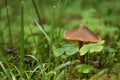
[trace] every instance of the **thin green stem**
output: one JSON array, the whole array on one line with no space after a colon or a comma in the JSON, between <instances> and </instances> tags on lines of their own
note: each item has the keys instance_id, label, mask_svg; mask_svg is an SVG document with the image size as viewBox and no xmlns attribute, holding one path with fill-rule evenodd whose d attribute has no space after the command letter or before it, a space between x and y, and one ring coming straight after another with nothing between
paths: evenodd
<instances>
[{"instance_id":1,"label":"thin green stem","mask_svg":"<svg viewBox=\"0 0 120 80\"><path fill-rule=\"evenodd\" d=\"M53 45L54 38L53 40L54 36L53 38L54 34L53 35L54 31L54 27L55 15L55 7L57 6L53 6L53 10L52 21L53 21L51 26L50 37L50 42L49 53L48 66L49 68L50 66L51 56L52 50L54 43ZM49 70L49 69L48 68L48 70Z\"/></svg>"},{"instance_id":2,"label":"thin green stem","mask_svg":"<svg viewBox=\"0 0 120 80\"><path fill-rule=\"evenodd\" d=\"M11 31L10 20L8 11L8 7L7 0L5 0L6 10L7 16L7 20L9 32L9 41L10 39L9 45L11 49L13 46L12 35Z\"/></svg>"},{"instance_id":3,"label":"thin green stem","mask_svg":"<svg viewBox=\"0 0 120 80\"><path fill-rule=\"evenodd\" d=\"M64 7L66 8L68 0L65 0L65 4Z\"/></svg>"},{"instance_id":4,"label":"thin green stem","mask_svg":"<svg viewBox=\"0 0 120 80\"><path fill-rule=\"evenodd\" d=\"M50 38L41 26L41 24L40 26L36 20L35 22L36 24L39 28L42 33L43 33L47 40L50 45Z\"/></svg>"},{"instance_id":5,"label":"thin green stem","mask_svg":"<svg viewBox=\"0 0 120 80\"><path fill-rule=\"evenodd\" d=\"M59 39L60 40L56 39L58 41L54 41L57 42L57 44L61 45L59 44L61 40L60 35L61 37L62 24L64 23L62 23L64 16L64 12L67 5L67 0L64 1L64 4L62 4L61 0L59 0L57 6L58 15L57 13L58 17L59 16L58 20L60 20L59 23L58 27L59 26L58 30L59 28L58 35ZM56 57L55 60L56 62L56 66L60 65L59 64L59 57Z\"/></svg>"},{"instance_id":6,"label":"thin green stem","mask_svg":"<svg viewBox=\"0 0 120 80\"><path fill-rule=\"evenodd\" d=\"M0 8L0 22L1 20L1 6Z\"/></svg>"},{"instance_id":7,"label":"thin green stem","mask_svg":"<svg viewBox=\"0 0 120 80\"><path fill-rule=\"evenodd\" d=\"M36 41L34 36L32 36L35 46L37 53L38 56L37 56L39 60L38 59L39 65L41 67L43 63L42 62L42 58L40 54L39 47ZM33 33L32 28L29 26L29 28L31 32L32 35ZM43 76L45 75L42 70L41 68L42 77Z\"/></svg>"},{"instance_id":8,"label":"thin green stem","mask_svg":"<svg viewBox=\"0 0 120 80\"><path fill-rule=\"evenodd\" d=\"M4 44L3 32L2 32L0 28L0 54L3 54ZM1 24L0 26L1 28Z\"/></svg>"},{"instance_id":9,"label":"thin green stem","mask_svg":"<svg viewBox=\"0 0 120 80\"><path fill-rule=\"evenodd\" d=\"M0 52L3 53L4 44L3 33L1 29L1 22L0 25ZM0 9L0 22L1 20L1 7Z\"/></svg>"},{"instance_id":10,"label":"thin green stem","mask_svg":"<svg viewBox=\"0 0 120 80\"><path fill-rule=\"evenodd\" d=\"M42 60L39 49L38 45L34 37L35 36L32 36L35 46L37 53L39 56L39 62L41 66L42 64ZM29 28L31 32L32 35L33 33L32 28L29 26Z\"/></svg>"},{"instance_id":11,"label":"thin green stem","mask_svg":"<svg viewBox=\"0 0 120 80\"><path fill-rule=\"evenodd\" d=\"M24 1L22 0L21 3L21 40L20 53L20 78L22 79L23 78L24 70L24 8L23 4L24 6Z\"/></svg>"},{"instance_id":12,"label":"thin green stem","mask_svg":"<svg viewBox=\"0 0 120 80\"><path fill-rule=\"evenodd\" d=\"M59 0L57 5L56 8L57 13L56 11L57 14L56 14L58 17L57 21L58 19L58 24L59 28L57 29L59 29L58 34L58 36L60 36L60 32L61 28L60 29L62 22L62 20L59 21L59 18L63 17L62 16L61 12L62 14L61 10L62 6L61 5L61 0ZM55 66L56 68L59 64L59 57L55 57ZM54 42L57 42L59 45L59 40L55 39L58 40ZM54 78L55 80L55 75Z\"/></svg>"},{"instance_id":13,"label":"thin green stem","mask_svg":"<svg viewBox=\"0 0 120 80\"><path fill-rule=\"evenodd\" d=\"M0 64L1 68L2 66L3 71L6 75L8 78L8 80L12 80L11 77L12 76L8 73L11 72L10 67L6 61L5 60L5 58L3 54L4 54L3 50L4 48L4 44L3 31L1 29L1 22L0 24L0 56L2 61L5 62L6 65L7 65L8 69L9 70L5 69L5 68L3 64L2 63L1 61ZM0 9L0 22L1 20L1 7Z\"/></svg>"}]
</instances>

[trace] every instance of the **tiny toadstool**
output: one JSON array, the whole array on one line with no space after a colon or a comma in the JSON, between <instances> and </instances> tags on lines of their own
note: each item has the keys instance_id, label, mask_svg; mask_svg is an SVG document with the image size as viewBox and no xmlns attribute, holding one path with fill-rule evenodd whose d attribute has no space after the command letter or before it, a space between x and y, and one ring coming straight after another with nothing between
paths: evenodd
<instances>
[{"instance_id":1,"label":"tiny toadstool","mask_svg":"<svg viewBox=\"0 0 120 80\"><path fill-rule=\"evenodd\" d=\"M75 41L79 41L79 48L81 48L83 43L96 43L100 41L101 41L101 37L97 35L85 26L86 25L80 24L79 27L76 28L71 30L65 30L64 33L64 37L66 40ZM80 63L85 63L84 58L84 56L80 56Z\"/></svg>"}]
</instances>

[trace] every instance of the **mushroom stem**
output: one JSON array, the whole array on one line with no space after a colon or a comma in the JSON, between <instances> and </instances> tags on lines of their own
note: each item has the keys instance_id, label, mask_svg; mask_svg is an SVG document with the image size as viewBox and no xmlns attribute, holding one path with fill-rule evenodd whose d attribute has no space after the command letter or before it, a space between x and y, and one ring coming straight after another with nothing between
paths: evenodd
<instances>
[{"instance_id":1,"label":"mushroom stem","mask_svg":"<svg viewBox=\"0 0 120 80\"><path fill-rule=\"evenodd\" d=\"M80 56L80 63L83 64L85 63L85 59L84 61L85 57L86 56ZM79 49L83 46L83 42L79 41Z\"/></svg>"}]
</instances>

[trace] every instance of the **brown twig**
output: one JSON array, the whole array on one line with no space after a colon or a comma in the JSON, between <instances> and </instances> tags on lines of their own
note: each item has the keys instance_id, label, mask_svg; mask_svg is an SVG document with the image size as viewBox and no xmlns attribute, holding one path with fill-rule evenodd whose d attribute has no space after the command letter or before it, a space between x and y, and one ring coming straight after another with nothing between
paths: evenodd
<instances>
[{"instance_id":1,"label":"brown twig","mask_svg":"<svg viewBox=\"0 0 120 80\"><path fill-rule=\"evenodd\" d=\"M43 28L42 19L39 12L38 8L35 2L35 0L32 0L33 5L35 9L36 13L38 17L40 26Z\"/></svg>"}]
</instances>

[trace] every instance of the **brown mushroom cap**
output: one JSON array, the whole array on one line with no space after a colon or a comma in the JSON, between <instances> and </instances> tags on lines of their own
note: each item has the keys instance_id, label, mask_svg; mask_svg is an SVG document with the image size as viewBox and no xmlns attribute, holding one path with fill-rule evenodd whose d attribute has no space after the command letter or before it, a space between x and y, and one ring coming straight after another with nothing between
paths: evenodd
<instances>
[{"instance_id":1,"label":"brown mushroom cap","mask_svg":"<svg viewBox=\"0 0 120 80\"><path fill-rule=\"evenodd\" d=\"M70 30L68 30L64 31L64 38L68 40L78 41L85 42L97 42L101 41L101 38L94 33L82 24L80 26L74 29Z\"/></svg>"}]
</instances>

